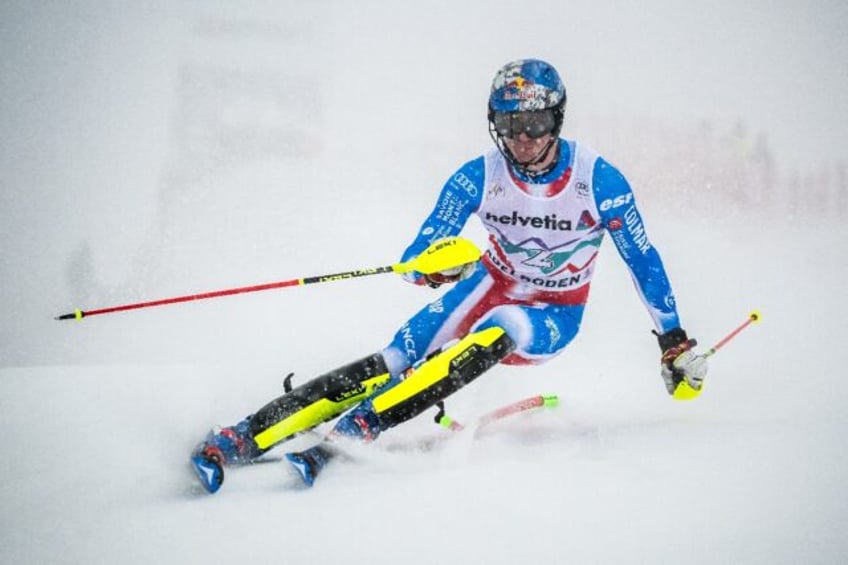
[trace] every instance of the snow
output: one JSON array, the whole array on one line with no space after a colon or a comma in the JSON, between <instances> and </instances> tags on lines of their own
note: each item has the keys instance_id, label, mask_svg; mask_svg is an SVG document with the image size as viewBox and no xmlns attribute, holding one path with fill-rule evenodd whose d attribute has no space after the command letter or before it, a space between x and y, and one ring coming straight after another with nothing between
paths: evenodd
<instances>
[{"instance_id":1,"label":"snow","mask_svg":"<svg viewBox=\"0 0 848 565\"><path fill-rule=\"evenodd\" d=\"M846 88L844 74L826 72L845 60L844 7L823 1L801 14L789 6L763 14L729 3L716 13L697 3L691 16L656 0L638 8L541 2L561 19L473 3L424 2L392 11L367 0L354 4L320 2L317 9L250 1L236 14L227 2L152 4L118 10L96 1L63 7L11 1L0 8L4 54L1 97L0 302L6 320L0 329L0 563L186 563L215 562L368 563L840 563L846 554L848 456L840 347L847 326L845 200L826 192L828 206L814 214L769 184L763 211L746 206L726 185L742 174L729 157L715 160L725 185L701 177L695 160L660 170L651 154L676 151L657 134L694 132L703 118L722 131L741 118L771 142L781 180L844 152L845 106L826 104ZM556 392L562 404L497 422L477 437L467 432L430 453L391 453L376 445L356 451L357 462L330 466L313 490L298 489L280 460L231 471L219 495L197 494L187 463L189 451L213 424L230 424L282 393L282 378L292 370L297 383L380 348L405 318L437 294L382 276L59 322L52 317L69 311L393 263L452 169L489 147L482 109L489 80L500 63L530 53L549 59L562 69L570 90L568 135L587 140L631 176L651 236L671 274L686 330L708 348L758 308L764 316L711 358L706 392L692 403L669 400L659 375L658 352L647 315L609 241L604 245L581 333L561 358L537 368L497 367L447 402L452 417L464 422L527 395ZM807 119L787 125L786 99L775 114L771 92L782 89L789 74L795 84L818 84ZM439 431L426 416L387 433L380 442L410 441ZM622 25L611 47L591 41L602 17ZM795 39L781 66L758 57L785 38ZM639 119L656 125L637 140L626 134ZM679 56L702 64L696 86ZM822 185L800 184L798 193L821 196ZM730 38L749 41L748 49L724 47Z\"/></svg>"}]
</instances>

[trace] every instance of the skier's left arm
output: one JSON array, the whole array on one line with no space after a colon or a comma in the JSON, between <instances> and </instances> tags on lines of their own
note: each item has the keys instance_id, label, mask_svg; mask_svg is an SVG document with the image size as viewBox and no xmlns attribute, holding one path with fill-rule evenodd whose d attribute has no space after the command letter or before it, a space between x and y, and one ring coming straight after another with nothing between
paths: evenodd
<instances>
[{"instance_id":1,"label":"skier's left arm","mask_svg":"<svg viewBox=\"0 0 848 565\"><path fill-rule=\"evenodd\" d=\"M401 262L414 258L424 251L434 241L459 234L472 213L476 211L481 204L485 170L484 158L480 157L465 164L445 182L434 207L421 226L415 238L402 255ZM455 282L468 276L474 268L474 262L444 272L425 275L416 272L405 274L404 278L410 282L421 285L426 284L435 288L442 284Z\"/></svg>"},{"instance_id":2,"label":"skier's left arm","mask_svg":"<svg viewBox=\"0 0 848 565\"><path fill-rule=\"evenodd\" d=\"M662 353L661 361L662 375L669 392L677 398L690 398L699 395L706 372L706 358L696 355L692 349L697 343L695 339L690 339L681 327L673 292L660 255L649 239L632 191L625 177L613 166L600 157L594 166L593 179L595 197L601 219L622 258L628 267L638 293L652 318Z\"/></svg>"}]
</instances>

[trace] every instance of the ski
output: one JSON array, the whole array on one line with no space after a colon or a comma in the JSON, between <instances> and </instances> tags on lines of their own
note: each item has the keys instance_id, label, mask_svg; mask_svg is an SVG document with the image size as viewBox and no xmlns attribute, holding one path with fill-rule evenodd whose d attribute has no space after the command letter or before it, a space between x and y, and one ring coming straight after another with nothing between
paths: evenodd
<instances>
[{"instance_id":1,"label":"ski","mask_svg":"<svg viewBox=\"0 0 848 565\"><path fill-rule=\"evenodd\" d=\"M495 422L514 415L534 409L546 407L552 408L558 406L559 400L556 395L535 395L501 407L483 415L472 426L468 427L445 415L443 406L439 405L440 411L436 418L438 424L454 433L428 437L413 443L403 443L389 444L383 448L388 451L428 451L445 441L458 436L463 432L472 431L475 435L483 428ZM312 487L318 475L329 462L344 453L337 444L326 441L303 451L286 453L285 457L297 477L299 477L305 487ZM346 459L354 459L346 454Z\"/></svg>"}]
</instances>

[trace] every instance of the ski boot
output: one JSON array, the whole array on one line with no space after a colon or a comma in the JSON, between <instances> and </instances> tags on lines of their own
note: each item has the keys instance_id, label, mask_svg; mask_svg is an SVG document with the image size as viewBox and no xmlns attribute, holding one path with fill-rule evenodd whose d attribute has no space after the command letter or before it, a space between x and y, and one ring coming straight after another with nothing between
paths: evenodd
<instances>
[{"instance_id":1,"label":"ski boot","mask_svg":"<svg viewBox=\"0 0 848 565\"><path fill-rule=\"evenodd\" d=\"M286 453L285 457L306 487L312 487L318 474L331 459L337 454L325 445L316 445L304 451Z\"/></svg>"},{"instance_id":2,"label":"ski boot","mask_svg":"<svg viewBox=\"0 0 848 565\"><path fill-rule=\"evenodd\" d=\"M312 487L318 475L329 461L339 456L341 452L333 446L333 441L339 438L353 439L368 443L376 439L381 430L376 415L368 402L366 402L344 416L336 424L323 443L300 452L290 452L285 454L285 458L292 466L307 487Z\"/></svg>"},{"instance_id":3,"label":"ski boot","mask_svg":"<svg viewBox=\"0 0 848 565\"><path fill-rule=\"evenodd\" d=\"M224 478L224 466L249 464L261 454L250 432L249 419L245 419L234 426L222 428L216 428L210 431L206 439L197 446L192 453L190 461L195 472L203 488L210 493L214 493L221 488Z\"/></svg>"}]
</instances>

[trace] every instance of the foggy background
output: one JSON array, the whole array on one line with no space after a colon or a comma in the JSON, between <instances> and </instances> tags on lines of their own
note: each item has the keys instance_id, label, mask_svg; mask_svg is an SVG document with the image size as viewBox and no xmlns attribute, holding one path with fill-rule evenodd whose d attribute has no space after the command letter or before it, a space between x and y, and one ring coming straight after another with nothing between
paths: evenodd
<instances>
[{"instance_id":1,"label":"foggy background","mask_svg":"<svg viewBox=\"0 0 848 565\"><path fill-rule=\"evenodd\" d=\"M836 358L845 323L848 104L848 6L843 2L440 2L2 2L0 12L0 419L8 452L0 461L0 562L182 562L272 555L302 563L336 562L381 546L371 563L402 554L406 562L511 563L528 555L541 562L748 562L837 563L846 550L845 419ZM394 263L431 207L441 185L460 164L490 149L485 107L491 78L502 63L522 57L544 58L559 69L569 93L564 136L586 142L623 171L634 187L648 230L671 275L685 328L707 348L758 307L765 318L712 360L710 390L684 407L665 398L650 321L610 243L605 244L581 334L562 357L538 369L497 368L487 382L451 401L461 421L528 394L559 392L563 409L525 418L486 441L464 440L446 453L390 458L383 453L347 474L340 470L309 494L284 491L277 464L233 472L217 498L186 497L191 480L184 464L190 450L212 424L229 424L281 393L283 374L307 378L379 349L405 319L437 295L386 276L59 322L52 318L62 313ZM377 516L390 519L382 526L348 528ZM430 428L415 421L400 437ZM475 224L466 233L482 245L485 241Z\"/></svg>"},{"instance_id":2,"label":"foggy background","mask_svg":"<svg viewBox=\"0 0 848 565\"><path fill-rule=\"evenodd\" d=\"M484 110L491 77L503 62L530 55L548 60L560 69L569 93L565 134L593 146L629 176L645 208L679 206L687 219L757 213L764 197L784 220L803 210L806 222L846 212L845 134L848 129L848 44L842 32L848 10L839 1L807 4L737 3L537 3L415 2L400 6L368 1L354 5L343 2L152 3L90 2L5 2L2 7L2 146L2 303L6 318L0 337L3 366L135 359L196 360L196 351L132 338L120 348L102 348L86 332L127 333L146 323L140 316L78 328L52 322L52 316L69 311L393 262L432 204L444 179L461 163L489 149ZM207 329L219 305L174 309L174 316ZM313 236L322 226L333 227L336 237L317 259ZM208 338L187 327L182 339L202 349ZM259 297L262 308L277 308L279 297ZM218 320L221 325L249 323L244 320ZM746 207L746 195L756 199L757 208Z\"/></svg>"}]
</instances>

